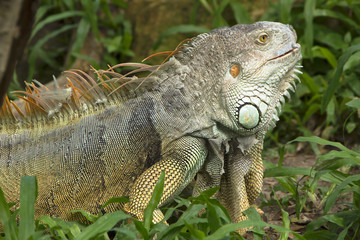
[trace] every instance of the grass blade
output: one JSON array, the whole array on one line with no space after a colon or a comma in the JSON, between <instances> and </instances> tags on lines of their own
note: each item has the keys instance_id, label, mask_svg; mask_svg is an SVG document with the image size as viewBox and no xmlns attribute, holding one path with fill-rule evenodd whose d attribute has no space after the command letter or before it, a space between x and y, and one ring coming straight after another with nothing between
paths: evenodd
<instances>
[{"instance_id":1,"label":"grass blade","mask_svg":"<svg viewBox=\"0 0 360 240\"><path fill-rule=\"evenodd\" d=\"M328 104L329 103L331 98L340 84L340 78L342 74L343 70L343 68L345 64L351 56L354 53L360 50L360 44L358 44L348 48L340 57L338 61L338 65L335 73L333 77L331 78L330 83L323 96L321 104L321 112L324 113Z\"/></svg>"},{"instance_id":2,"label":"grass blade","mask_svg":"<svg viewBox=\"0 0 360 240\"><path fill-rule=\"evenodd\" d=\"M80 11L66 11L68 12L58 13L60 14L51 15L42 21L37 24L32 31L30 39L42 28L47 24L53 22L63 19L70 18L68 17L83 16L84 14L84 13Z\"/></svg>"},{"instance_id":3,"label":"grass blade","mask_svg":"<svg viewBox=\"0 0 360 240\"><path fill-rule=\"evenodd\" d=\"M290 22L291 15L291 11L292 5L294 1L295 0L281 0L279 1L280 7L280 16L281 22L285 24Z\"/></svg>"},{"instance_id":4,"label":"grass blade","mask_svg":"<svg viewBox=\"0 0 360 240\"><path fill-rule=\"evenodd\" d=\"M264 174L264 178L269 177L281 177L288 176L303 175L310 176L311 172L311 169L309 168L297 168L287 167L281 166L283 167L276 167L268 169L265 170Z\"/></svg>"},{"instance_id":5,"label":"grass blade","mask_svg":"<svg viewBox=\"0 0 360 240\"><path fill-rule=\"evenodd\" d=\"M252 22L252 21L249 15L247 10L243 5L243 4L239 2L232 1L231 0L230 5L234 13L234 17L235 17L237 23L240 24L251 24Z\"/></svg>"},{"instance_id":6,"label":"grass blade","mask_svg":"<svg viewBox=\"0 0 360 240\"><path fill-rule=\"evenodd\" d=\"M103 209L109 205L115 203L125 203L129 202L129 198L127 197L114 197L110 199L102 206L102 210Z\"/></svg>"},{"instance_id":7,"label":"grass blade","mask_svg":"<svg viewBox=\"0 0 360 240\"><path fill-rule=\"evenodd\" d=\"M35 232L34 216L35 212L35 206L34 206L37 195L37 182L35 176L25 176L21 178L20 191L20 214L19 235L19 239L26 240L30 238Z\"/></svg>"},{"instance_id":8,"label":"grass blade","mask_svg":"<svg viewBox=\"0 0 360 240\"><path fill-rule=\"evenodd\" d=\"M201 240L205 238L205 234L201 231L197 229L193 226L190 223L189 225L186 221L184 222L187 229L188 229L191 234L191 236L195 237L196 239Z\"/></svg>"},{"instance_id":9,"label":"grass blade","mask_svg":"<svg viewBox=\"0 0 360 240\"><path fill-rule=\"evenodd\" d=\"M339 148L341 150L353 155L358 155L359 153L349 149L340 143L338 142L334 142L327 140L321 138L316 136L312 136L308 137L299 137L289 142L290 143L297 141L300 142L309 142L316 143L322 145L327 145Z\"/></svg>"},{"instance_id":10,"label":"grass blade","mask_svg":"<svg viewBox=\"0 0 360 240\"><path fill-rule=\"evenodd\" d=\"M149 231L151 222L152 222L153 217L153 213L155 209L156 209L159 203L163 193L164 184L165 180L165 172L163 171L160 176L156 185L153 191L152 196L147 207L146 208L144 212L144 226L147 231Z\"/></svg>"},{"instance_id":11,"label":"grass blade","mask_svg":"<svg viewBox=\"0 0 360 240\"><path fill-rule=\"evenodd\" d=\"M84 8L86 17L88 22L91 27L92 31L94 34L97 40L101 39L100 38L100 34L99 31L97 13L96 13L99 8L100 2L97 0L98 1L86 0L81 0L82 5Z\"/></svg>"},{"instance_id":12,"label":"grass blade","mask_svg":"<svg viewBox=\"0 0 360 240\"><path fill-rule=\"evenodd\" d=\"M32 77L29 80L28 78L29 82L32 78L35 71L35 67L36 57L37 57L39 52L41 49L42 45L44 45L49 39L54 37L60 34L61 33L69 30L76 27L77 25L78 24L74 24L70 25L65 25L59 29L56 29L58 30L52 32L41 39L35 44L31 51L29 55L29 61L30 65L29 68L29 72L28 76Z\"/></svg>"},{"instance_id":13,"label":"grass blade","mask_svg":"<svg viewBox=\"0 0 360 240\"><path fill-rule=\"evenodd\" d=\"M354 99L346 103L346 105L353 108L360 109L360 98L355 98L357 99Z\"/></svg>"},{"instance_id":14,"label":"grass blade","mask_svg":"<svg viewBox=\"0 0 360 240\"><path fill-rule=\"evenodd\" d=\"M281 211L283 219L283 227L284 227L290 230L290 221L288 212L287 212L282 209L281 210ZM280 237L279 239L282 240L287 240L289 235L289 232L281 232Z\"/></svg>"},{"instance_id":15,"label":"grass blade","mask_svg":"<svg viewBox=\"0 0 360 240\"><path fill-rule=\"evenodd\" d=\"M158 40L154 45L154 49L157 49L160 45L163 39L171 35L174 35L180 33L193 33L191 32L200 33L209 32L209 29L202 27L201 27L194 25L177 25L179 26L174 26L169 28L163 32L160 36Z\"/></svg>"},{"instance_id":16,"label":"grass blade","mask_svg":"<svg viewBox=\"0 0 360 240\"><path fill-rule=\"evenodd\" d=\"M351 182L356 181L360 181L360 175L355 175L353 176L347 177L331 194L326 202L324 209L324 213L327 213L330 209L333 206L342 190L344 190Z\"/></svg>"},{"instance_id":17,"label":"grass blade","mask_svg":"<svg viewBox=\"0 0 360 240\"><path fill-rule=\"evenodd\" d=\"M149 233L148 231L144 226L142 222L135 219L134 220L134 224L139 233L141 234L144 240L148 240L149 238Z\"/></svg>"},{"instance_id":18,"label":"grass blade","mask_svg":"<svg viewBox=\"0 0 360 240\"><path fill-rule=\"evenodd\" d=\"M211 232L215 232L219 227L220 229L221 224L220 217L218 216L215 208L214 205L212 205L210 201L207 201L208 205L207 206L207 217L209 224Z\"/></svg>"},{"instance_id":19,"label":"grass blade","mask_svg":"<svg viewBox=\"0 0 360 240\"><path fill-rule=\"evenodd\" d=\"M314 16L319 17L324 17L335 18L340 20L348 24L355 29L359 29L360 26L353 20L345 15L339 12L334 11L327 9L316 9L314 12Z\"/></svg>"},{"instance_id":20,"label":"grass blade","mask_svg":"<svg viewBox=\"0 0 360 240\"><path fill-rule=\"evenodd\" d=\"M87 240L103 234L112 228L116 224L120 221L129 218L130 216L121 211L119 211L115 212L109 213L101 217L93 224L84 229L81 234L80 234L74 239L77 240Z\"/></svg>"},{"instance_id":21,"label":"grass blade","mask_svg":"<svg viewBox=\"0 0 360 240\"><path fill-rule=\"evenodd\" d=\"M83 46L87 36L90 29L90 23L84 18L82 18L79 23L76 33L76 37L71 49L71 53L79 53Z\"/></svg>"},{"instance_id":22,"label":"grass blade","mask_svg":"<svg viewBox=\"0 0 360 240\"><path fill-rule=\"evenodd\" d=\"M16 226L16 222L14 218L11 218L8 204L6 201L5 196L1 188L0 189L0 221L2 224L2 226L7 240L8 239L17 240L18 238L17 230Z\"/></svg>"},{"instance_id":23,"label":"grass blade","mask_svg":"<svg viewBox=\"0 0 360 240\"><path fill-rule=\"evenodd\" d=\"M37 219L40 220L43 224L47 225L50 229L51 233L54 235L53 231L51 231L51 230L56 229L56 234L62 238L62 239L66 239L66 235L63 230L63 229L60 228L57 221L59 220L57 219L55 219L45 215L46 216L41 216L41 217Z\"/></svg>"},{"instance_id":24,"label":"grass blade","mask_svg":"<svg viewBox=\"0 0 360 240\"><path fill-rule=\"evenodd\" d=\"M316 0L309 0L305 2L304 12L305 22L305 34L304 32L305 40L305 45L306 47L305 52L307 56L311 58L312 57L312 53L311 48L312 50L314 36L313 21L313 17L315 9L316 4Z\"/></svg>"}]
</instances>

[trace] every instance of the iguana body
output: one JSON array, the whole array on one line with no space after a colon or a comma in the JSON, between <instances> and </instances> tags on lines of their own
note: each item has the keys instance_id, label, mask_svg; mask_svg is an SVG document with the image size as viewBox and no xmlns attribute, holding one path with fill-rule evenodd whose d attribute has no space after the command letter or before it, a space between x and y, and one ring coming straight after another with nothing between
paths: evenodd
<instances>
[{"instance_id":1,"label":"iguana body","mask_svg":"<svg viewBox=\"0 0 360 240\"><path fill-rule=\"evenodd\" d=\"M37 175L39 196L36 205L36 215L49 215L71 220L78 217L69 210L84 209L96 215L107 200L115 196L129 196L130 202L125 205L109 205L105 211L122 209L141 219L161 172L165 170L165 186L160 205L172 199L197 176L196 187L201 190L221 186L216 196L228 209L234 222L243 220L242 212L252 204L261 190L263 169L261 154L264 136L277 117L277 108L291 85L297 63L301 57L294 30L289 26L278 23L262 22L251 25L238 25L231 28L221 28L195 38L167 62L159 67L149 67L139 64L140 70L152 70L151 74L145 79L131 78L136 82L141 82L144 86L132 87L130 83L115 91L113 82L127 79L109 71L114 77L99 86L88 76L78 72L70 74L72 81L68 89L52 92L34 85L27 97L29 116L19 120L10 118L12 114L7 103L3 106L0 130L0 186L10 202L18 202L20 177L28 175ZM163 216L157 209L154 214L154 221L160 221Z\"/></svg>"}]
</instances>

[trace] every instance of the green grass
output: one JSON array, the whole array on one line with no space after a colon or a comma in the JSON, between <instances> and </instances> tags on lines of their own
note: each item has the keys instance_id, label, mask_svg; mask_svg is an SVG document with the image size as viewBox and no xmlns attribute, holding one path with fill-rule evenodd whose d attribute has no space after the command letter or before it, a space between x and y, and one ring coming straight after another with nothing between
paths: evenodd
<instances>
[{"instance_id":1,"label":"green grass","mask_svg":"<svg viewBox=\"0 0 360 240\"><path fill-rule=\"evenodd\" d=\"M127 3L122 0L68 0L64 1L52 0L42 0L35 17L35 21L25 59L28 65L28 71L27 76L23 76L29 83L33 78L38 79L47 80L52 75L59 75L65 69L69 69L76 59L85 59L95 68L107 68L107 64L114 65L131 57L133 54L130 48L132 42L131 23L125 19L124 11L111 12L111 7L114 6L124 10L127 8ZM103 57L105 59L103 64L99 63L94 59L87 55L80 52L89 34L93 36L99 44L97 47L105 49ZM8 94L12 98L11 91L22 89L21 84L22 80L15 75L14 80L10 86ZM107 29L101 34L101 29Z\"/></svg>"},{"instance_id":2,"label":"green grass","mask_svg":"<svg viewBox=\"0 0 360 240\"><path fill-rule=\"evenodd\" d=\"M334 147L334 150L319 156L319 162L312 168L292 168L267 164L264 178L275 177L284 190L292 195L286 200L296 202L296 212L298 217L303 210L312 200L312 196L317 195L323 201L322 208L324 214L307 225L305 233L299 234L291 230L289 215L285 210L287 201L280 201L274 194L273 199L281 210L282 214L283 224L279 226L264 222L256 210L252 207L245 212L249 219L239 223L232 223L228 212L217 200L210 198L219 188L210 189L200 194L200 196L186 199L179 197L175 199L175 205L164 208L166 221L173 215L179 216L173 224L167 225L162 222L157 224L152 223L152 214L161 198L164 181L164 173L159 179L150 202L144 213L144 221L139 221L121 211L95 216L90 219L93 223L87 226L80 223L65 221L47 216L43 216L34 221L34 204L37 193L36 181L35 177L23 177L21 181L20 208L13 213L10 209L13 205L6 203L3 193L0 189L0 218L4 231L0 238L1 239L110 239L109 234L115 239L132 239L140 237L142 239L151 239L155 236L159 239L233 239L242 237L236 233L236 229L247 227L253 232L255 239L261 239L268 234L263 229L269 227L280 233L280 239L287 239L288 234L292 233L296 239L322 239L358 239L360 235L360 175L352 175L339 170L343 167L360 166L360 152L349 149L337 142L333 142L312 136L314 137L299 137L293 141L302 141ZM327 188L323 188L321 192L317 191L319 181L327 182L331 185ZM343 210L333 213L329 210L336 204L343 206ZM299 175L306 177L305 181L301 183L297 180ZM341 201L344 196L350 196L351 201ZM124 199L115 198L112 202ZM132 219L131 223L122 220ZM87 213L83 211L84 216L88 217ZM16 222L19 216L20 223Z\"/></svg>"},{"instance_id":3,"label":"green grass","mask_svg":"<svg viewBox=\"0 0 360 240\"><path fill-rule=\"evenodd\" d=\"M230 216L224 207L217 200L209 198L219 189L211 189L201 193L199 197L186 199L176 198L177 205L166 210L165 219L169 218L175 210L182 213L177 222L169 226L162 222L157 224L152 224L152 213L160 200L164 183L164 174L162 174L155 189L151 200L145 211L144 217L144 221L139 221L126 214L121 211L95 216L92 224L88 226L74 222L67 222L59 219L43 216L34 222L34 202L37 194L36 189L36 181L35 177L23 177L21 181L21 202L20 209L14 212L10 210L11 204L6 203L3 192L0 190L0 220L5 230L0 239L109 239L109 230L115 239L134 239L135 236L141 236L141 239L152 239L156 235L158 239L227 239L236 237L241 238L235 231L240 228L254 226L253 231L258 235L264 234L262 228L268 226L283 232L291 232L288 228L268 224L262 220L256 210L251 208L245 212L250 219L239 223L231 223ZM114 226L125 219L132 219L132 223L121 222L119 226ZM178 210L184 206L188 209L184 211ZM20 217L20 224L15 220ZM203 214L199 215L202 210L206 210Z\"/></svg>"}]
</instances>

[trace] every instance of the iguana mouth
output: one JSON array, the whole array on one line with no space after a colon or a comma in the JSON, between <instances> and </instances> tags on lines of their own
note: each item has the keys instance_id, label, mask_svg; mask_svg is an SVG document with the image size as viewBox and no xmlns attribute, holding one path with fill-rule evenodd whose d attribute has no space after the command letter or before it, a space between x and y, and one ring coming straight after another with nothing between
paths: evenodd
<instances>
[{"instance_id":1,"label":"iguana mouth","mask_svg":"<svg viewBox=\"0 0 360 240\"><path fill-rule=\"evenodd\" d=\"M280 55L270 59L266 62L268 62L282 58L289 55L293 52L297 52L301 49L300 48L299 44L295 44L297 45L288 51Z\"/></svg>"}]
</instances>

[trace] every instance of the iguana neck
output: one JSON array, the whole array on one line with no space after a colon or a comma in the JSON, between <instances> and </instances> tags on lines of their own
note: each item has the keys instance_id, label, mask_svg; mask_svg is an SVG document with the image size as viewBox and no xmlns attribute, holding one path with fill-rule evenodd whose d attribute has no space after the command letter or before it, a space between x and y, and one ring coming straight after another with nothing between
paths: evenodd
<instances>
[{"instance_id":1,"label":"iguana neck","mask_svg":"<svg viewBox=\"0 0 360 240\"><path fill-rule=\"evenodd\" d=\"M227 114L225 109L221 109L220 102L220 97L222 89L223 79L226 69L224 58L227 53L223 51L222 41L219 40L220 36L212 35L206 33L198 36L182 49L163 66L157 75L158 75L159 86L162 88L170 88L178 89L188 99L192 106L191 106L198 115L211 119L215 119L217 114Z\"/></svg>"}]
</instances>

